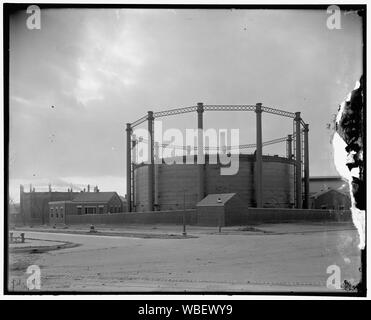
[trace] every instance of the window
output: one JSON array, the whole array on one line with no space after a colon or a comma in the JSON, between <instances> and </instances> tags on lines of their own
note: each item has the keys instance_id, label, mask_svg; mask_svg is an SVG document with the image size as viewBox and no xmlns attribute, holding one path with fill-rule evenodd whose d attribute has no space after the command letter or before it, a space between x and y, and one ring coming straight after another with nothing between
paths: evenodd
<instances>
[{"instance_id":1,"label":"window","mask_svg":"<svg viewBox=\"0 0 371 320\"><path fill-rule=\"evenodd\" d=\"M81 206L77 206L77 214L80 215L82 214L82 207Z\"/></svg>"},{"instance_id":2,"label":"window","mask_svg":"<svg viewBox=\"0 0 371 320\"><path fill-rule=\"evenodd\" d=\"M110 213L113 213L114 211L114 207L112 206L110 206Z\"/></svg>"},{"instance_id":3,"label":"window","mask_svg":"<svg viewBox=\"0 0 371 320\"><path fill-rule=\"evenodd\" d=\"M103 214L103 211L104 207L103 206L99 206L99 214Z\"/></svg>"},{"instance_id":4,"label":"window","mask_svg":"<svg viewBox=\"0 0 371 320\"><path fill-rule=\"evenodd\" d=\"M327 205L321 205L321 209L327 209Z\"/></svg>"},{"instance_id":5,"label":"window","mask_svg":"<svg viewBox=\"0 0 371 320\"><path fill-rule=\"evenodd\" d=\"M58 218L58 213L56 213L56 218Z\"/></svg>"},{"instance_id":6,"label":"window","mask_svg":"<svg viewBox=\"0 0 371 320\"><path fill-rule=\"evenodd\" d=\"M51 218L53 218L53 213L50 214Z\"/></svg>"},{"instance_id":7,"label":"window","mask_svg":"<svg viewBox=\"0 0 371 320\"><path fill-rule=\"evenodd\" d=\"M96 207L85 207L85 214L96 214Z\"/></svg>"},{"instance_id":8,"label":"window","mask_svg":"<svg viewBox=\"0 0 371 320\"><path fill-rule=\"evenodd\" d=\"M58 208L56 206L55 211L57 218L58 216Z\"/></svg>"},{"instance_id":9,"label":"window","mask_svg":"<svg viewBox=\"0 0 371 320\"><path fill-rule=\"evenodd\" d=\"M53 208L50 208L50 214L52 218L53 216Z\"/></svg>"},{"instance_id":10,"label":"window","mask_svg":"<svg viewBox=\"0 0 371 320\"><path fill-rule=\"evenodd\" d=\"M61 218L63 218L63 213L61 213Z\"/></svg>"}]
</instances>

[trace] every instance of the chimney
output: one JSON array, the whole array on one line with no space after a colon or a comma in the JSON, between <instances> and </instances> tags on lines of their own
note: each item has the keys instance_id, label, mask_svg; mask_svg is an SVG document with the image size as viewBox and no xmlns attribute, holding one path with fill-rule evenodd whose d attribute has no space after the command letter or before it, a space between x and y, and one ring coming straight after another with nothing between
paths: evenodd
<instances>
[{"instance_id":1,"label":"chimney","mask_svg":"<svg viewBox=\"0 0 371 320\"><path fill-rule=\"evenodd\" d=\"M50 183L48 184L49 192L52 192L51 184Z\"/></svg>"},{"instance_id":2,"label":"chimney","mask_svg":"<svg viewBox=\"0 0 371 320\"><path fill-rule=\"evenodd\" d=\"M88 184L87 188L87 192L90 192L90 185Z\"/></svg>"}]
</instances>

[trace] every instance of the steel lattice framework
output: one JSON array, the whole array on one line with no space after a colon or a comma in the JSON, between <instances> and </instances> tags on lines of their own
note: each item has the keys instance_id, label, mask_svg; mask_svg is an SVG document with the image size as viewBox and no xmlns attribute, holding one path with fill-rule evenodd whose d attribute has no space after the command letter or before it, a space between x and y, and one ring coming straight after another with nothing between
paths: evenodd
<instances>
[{"instance_id":1,"label":"steel lattice framework","mask_svg":"<svg viewBox=\"0 0 371 320\"><path fill-rule=\"evenodd\" d=\"M296 207L301 209L303 204L308 208L309 194L309 176L308 135L309 127L300 116L300 112L291 112L276 108L264 106L260 103L253 104L219 105L205 105L202 103L196 103L198 105L171 109L157 112L148 111L148 114L131 123L127 123L127 175L132 177L131 161L132 144L142 141L147 143L150 147L149 150L150 160L149 170L152 181L153 169L154 143L154 130L153 121L157 118L178 115L186 113L197 112L197 128L203 130L203 115L204 111L248 111L256 113L256 143L252 144L244 144L236 146L223 147L223 151L230 150L256 148L256 184L257 204L258 208L262 206L262 147L286 141L286 154L287 158L295 162L294 178L295 182L294 186ZM279 138L263 142L262 139L262 113L267 113L293 119L293 129L292 133L286 137ZM214 150L218 151L219 147L203 147L202 133L199 133L198 142L198 146L179 146L173 145L172 148L180 150L193 150L197 152L197 156L202 156L205 150ZM132 138L133 128L145 122L148 121L149 141L144 139L134 141ZM198 200L203 199L203 171L200 166L199 171L200 176L198 180ZM154 195L153 187L149 181L148 185L149 189L147 194ZM131 204L132 194L128 195L128 211L131 211ZM159 148L166 148L170 144L162 143L155 146ZM131 190L131 178L127 180L127 190ZM305 192L303 199L302 186L302 178L304 175L304 188ZM151 199L150 204L149 211L153 210L153 203Z\"/></svg>"},{"instance_id":2,"label":"steel lattice framework","mask_svg":"<svg viewBox=\"0 0 371 320\"><path fill-rule=\"evenodd\" d=\"M269 107L262 106L262 111L273 114L277 115L291 118L295 118L295 113L290 112L277 109Z\"/></svg>"},{"instance_id":3,"label":"steel lattice framework","mask_svg":"<svg viewBox=\"0 0 371 320\"><path fill-rule=\"evenodd\" d=\"M203 105L203 110L206 111L256 111L256 105ZM182 114L197 111L197 106L188 106L190 107L185 107L166 110L153 113L153 117L156 118ZM295 119L295 113L282 110L270 107L262 106L261 109L264 112ZM147 115L140 118L131 124L132 128L146 121L148 117ZM304 128L305 122L301 118L301 124Z\"/></svg>"},{"instance_id":4,"label":"steel lattice framework","mask_svg":"<svg viewBox=\"0 0 371 320\"><path fill-rule=\"evenodd\" d=\"M243 144L235 146L231 146L226 149L230 150L238 150L256 148L256 143L252 143L254 144ZM287 137L281 137L283 138L279 138L263 142L262 145L265 146L271 145L279 143L286 142L287 141ZM171 145L173 149L186 151L189 147L191 151L192 150L196 151L198 150L197 146L189 146ZM205 146L204 149L206 151L219 151L220 149L219 147L211 146ZM147 144L149 143L148 139L143 138L139 136L139 139L134 141L146 143ZM167 148L171 144L169 143L158 144L159 149L160 148Z\"/></svg>"},{"instance_id":5,"label":"steel lattice framework","mask_svg":"<svg viewBox=\"0 0 371 320\"><path fill-rule=\"evenodd\" d=\"M204 110L207 111L254 111L255 109L255 105L204 105Z\"/></svg>"},{"instance_id":6,"label":"steel lattice framework","mask_svg":"<svg viewBox=\"0 0 371 320\"><path fill-rule=\"evenodd\" d=\"M146 116L148 115L144 116L135 121L136 122L131 123L131 128L133 128L137 126L146 121L148 117Z\"/></svg>"},{"instance_id":7,"label":"steel lattice framework","mask_svg":"<svg viewBox=\"0 0 371 320\"><path fill-rule=\"evenodd\" d=\"M158 118L168 116L182 114L196 111L197 110L197 106L189 106L191 107L186 107L173 109L167 110L166 111L154 112L154 118Z\"/></svg>"}]
</instances>

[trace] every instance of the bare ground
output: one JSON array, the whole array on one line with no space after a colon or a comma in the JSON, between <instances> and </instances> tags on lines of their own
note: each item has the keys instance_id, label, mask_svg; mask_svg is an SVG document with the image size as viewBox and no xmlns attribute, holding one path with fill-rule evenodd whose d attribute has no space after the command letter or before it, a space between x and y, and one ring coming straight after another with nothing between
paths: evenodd
<instances>
[{"instance_id":1,"label":"bare ground","mask_svg":"<svg viewBox=\"0 0 371 320\"><path fill-rule=\"evenodd\" d=\"M54 232L48 228L26 229L26 236L47 240L72 242L80 246L35 255L23 254L11 258L11 273L22 273L22 269L30 263L39 265L42 273L41 281L42 291L65 292L65 291L134 292L329 292L326 283L328 277L327 266L338 265L341 271L341 281L347 280L356 284L360 278L360 253L357 247L359 235L350 223L334 223L330 224L314 223L312 224L280 224L224 228L220 234L215 228L187 227L188 238L172 238L168 235L181 235L182 226L97 226L98 234L87 234L88 226L76 226Z\"/></svg>"}]
</instances>

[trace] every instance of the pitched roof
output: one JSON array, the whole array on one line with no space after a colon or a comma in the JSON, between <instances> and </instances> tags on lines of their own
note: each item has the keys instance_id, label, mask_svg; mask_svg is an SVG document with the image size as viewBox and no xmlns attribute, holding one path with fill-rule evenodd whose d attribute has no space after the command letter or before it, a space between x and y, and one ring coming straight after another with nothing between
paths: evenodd
<instances>
[{"instance_id":1,"label":"pitched roof","mask_svg":"<svg viewBox=\"0 0 371 320\"><path fill-rule=\"evenodd\" d=\"M203 199L199 202L198 201L197 206L224 206L226 202L228 202L232 197L236 195L236 193L227 193L225 194L210 194L208 195ZM220 199L220 201L217 200Z\"/></svg>"},{"instance_id":2,"label":"pitched roof","mask_svg":"<svg viewBox=\"0 0 371 320\"><path fill-rule=\"evenodd\" d=\"M349 194L338 189L334 189L328 188L330 189L323 190L318 192L311 196L311 198L317 198L322 195L327 193L333 191L345 196L349 196Z\"/></svg>"},{"instance_id":3,"label":"pitched roof","mask_svg":"<svg viewBox=\"0 0 371 320\"><path fill-rule=\"evenodd\" d=\"M71 201L76 202L108 202L114 195L118 195L117 194L116 192L81 192Z\"/></svg>"},{"instance_id":4,"label":"pitched roof","mask_svg":"<svg viewBox=\"0 0 371 320\"><path fill-rule=\"evenodd\" d=\"M315 181L320 180L318 181L327 180L333 180L340 181L343 179L339 176L313 176L308 179L311 181Z\"/></svg>"}]
</instances>

